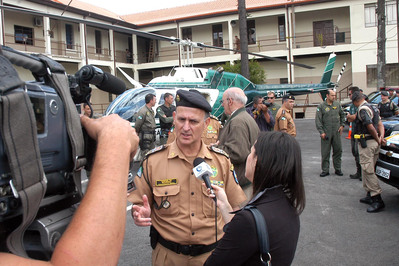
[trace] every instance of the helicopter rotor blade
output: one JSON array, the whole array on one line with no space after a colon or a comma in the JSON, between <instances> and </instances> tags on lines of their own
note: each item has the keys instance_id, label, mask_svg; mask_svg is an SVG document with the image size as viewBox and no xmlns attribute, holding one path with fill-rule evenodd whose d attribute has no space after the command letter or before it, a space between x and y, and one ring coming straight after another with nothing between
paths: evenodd
<instances>
[{"instance_id":1,"label":"helicopter rotor blade","mask_svg":"<svg viewBox=\"0 0 399 266\"><path fill-rule=\"evenodd\" d=\"M269 60L282 62L284 63L288 63L296 66L301 67L308 69L313 69L316 67L309 66L304 64L293 62L278 58L274 57L272 57L256 53L248 52L248 54L264 58ZM223 50L236 52L241 53L241 50L231 49L222 47L218 47L204 44L202 43L198 43L198 47L209 48Z\"/></svg>"}]
</instances>

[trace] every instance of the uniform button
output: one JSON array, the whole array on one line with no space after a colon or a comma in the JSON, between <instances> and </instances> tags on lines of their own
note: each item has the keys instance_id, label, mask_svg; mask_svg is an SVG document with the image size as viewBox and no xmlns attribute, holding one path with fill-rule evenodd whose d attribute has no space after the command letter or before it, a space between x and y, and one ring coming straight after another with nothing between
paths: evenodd
<instances>
[{"instance_id":1,"label":"uniform button","mask_svg":"<svg viewBox=\"0 0 399 266\"><path fill-rule=\"evenodd\" d=\"M191 216L194 216L194 213L192 213Z\"/></svg>"},{"instance_id":2,"label":"uniform button","mask_svg":"<svg viewBox=\"0 0 399 266\"><path fill-rule=\"evenodd\" d=\"M191 195L194 195L194 192L191 192Z\"/></svg>"},{"instance_id":3,"label":"uniform button","mask_svg":"<svg viewBox=\"0 0 399 266\"><path fill-rule=\"evenodd\" d=\"M195 232L192 232L192 235L195 235Z\"/></svg>"},{"instance_id":4,"label":"uniform button","mask_svg":"<svg viewBox=\"0 0 399 266\"><path fill-rule=\"evenodd\" d=\"M195 173L191 172L191 176L192 175Z\"/></svg>"},{"instance_id":5,"label":"uniform button","mask_svg":"<svg viewBox=\"0 0 399 266\"><path fill-rule=\"evenodd\" d=\"M169 194L167 193L169 192L165 192L165 195Z\"/></svg>"}]
</instances>

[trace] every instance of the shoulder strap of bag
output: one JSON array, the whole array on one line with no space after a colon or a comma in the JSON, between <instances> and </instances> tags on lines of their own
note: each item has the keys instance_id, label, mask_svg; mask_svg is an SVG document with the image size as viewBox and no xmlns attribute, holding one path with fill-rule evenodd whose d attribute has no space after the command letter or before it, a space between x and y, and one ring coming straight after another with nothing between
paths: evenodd
<instances>
[{"instance_id":1,"label":"shoulder strap of bag","mask_svg":"<svg viewBox=\"0 0 399 266\"><path fill-rule=\"evenodd\" d=\"M258 238L259 245L260 251L260 259L263 265L267 265L271 266L271 259L269 242L268 231L265 219L261 213L256 207L252 205L247 205L249 206L244 207L244 209L248 210L253 214L255 221Z\"/></svg>"},{"instance_id":2,"label":"shoulder strap of bag","mask_svg":"<svg viewBox=\"0 0 399 266\"><path fill-rule=\"evenodd\" d=\"M84 153L84 141L80 118L70 93L69 82L63 66L59 63L43 55L38 55L38 58L47 66L48 77L53 84L62 101L64 104L66 125L68 134L72 148L72 152L74 163L74 170L73 175L74 181L80 195L82 195L81 180L81 173L82 167L86 165L86 159Z\"/></svg>"},{"instance_id":3,"label":"shoulder strap of bag","mask_svg":"<svg viewBox=\"0 0 399 266\"><path fill-rule=\"evenodd\" d=\"M12 178L10 185L15 198L20 198L22 207L22 222L7 238L7 247L13 253L24 257L28 257L23 245L23 238L25 230L31 223L35 217L46 190L47 183L41 161L40 150L37 138L36 120L33 111L29 97L26 92L13 90L20 87L25 83L20 80L16 71L8 60L4 56L0 55L0 64L2 67L0 73L0 91L1 95L0 102L0 122L1 132L7 156Z\"/></svg>"}]
</instances>

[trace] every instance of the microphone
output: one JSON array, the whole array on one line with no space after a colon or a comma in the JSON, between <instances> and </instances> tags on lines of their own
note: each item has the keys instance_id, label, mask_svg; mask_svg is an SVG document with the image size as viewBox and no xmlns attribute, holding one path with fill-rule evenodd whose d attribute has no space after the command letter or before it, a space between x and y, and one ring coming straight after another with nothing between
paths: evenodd
<instances>
[{"instance_id":1,"label":"microphone","mask_svg":"<svg viewBox=\"0 0 399 266\"><path fill-rule=\"evenodd\" d=\"M205 182L206 187L210 189L211 194L215 195L213 189L212 189L209 177L212 176L212 172L213 174L211 167L207 164L203 158L198 157L198 158L195 159L193 163L194 165L193 171L196 178ZM216 197L212 198L216 201Z\"/></svg>"},{"instance_id":2,"label":"microphone","mask_svg":"<svg viewBox=\"0 0 399 266\"><path fill-rule=\"evenodd\" d=\"M96 86L101 90L114 94L118 95L123 93L126 89L126 84L120 79L107 72L105 72L101 69L92 65L86 65L81 68L75 75L79 78L80 82L87 84L92 84Z\"/></svg>"}]
</instances>

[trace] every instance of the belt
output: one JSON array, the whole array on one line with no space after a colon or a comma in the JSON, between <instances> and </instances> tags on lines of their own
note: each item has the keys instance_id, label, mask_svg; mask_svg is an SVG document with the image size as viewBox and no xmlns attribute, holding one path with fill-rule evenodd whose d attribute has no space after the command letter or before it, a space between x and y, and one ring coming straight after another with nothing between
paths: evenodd
<instances>
[{"instance_id":1,"label":"belt","mask_svg":"<svg viewBox=\"0 0 399 266\"><path fill-rule=\"evenodd\" d=\"M165 240L159 233L158 237L158 241L161 245L170 250L176 252L174 253L180 254L180 253L184 255L197 256L211 251L216 248L217 245L219 241L209 245L181 245L177 243L171 241Z\"/></svg>"}]
</instances>

